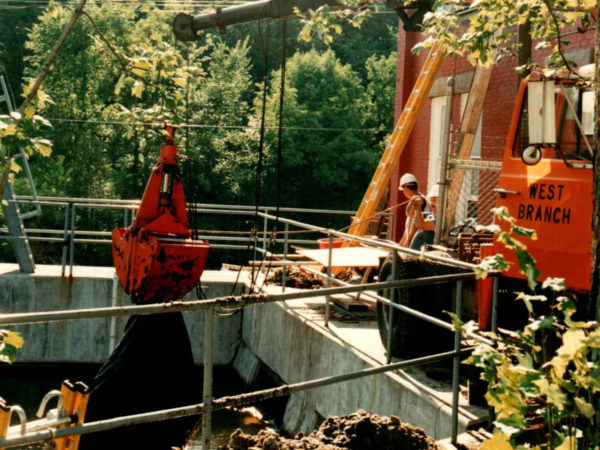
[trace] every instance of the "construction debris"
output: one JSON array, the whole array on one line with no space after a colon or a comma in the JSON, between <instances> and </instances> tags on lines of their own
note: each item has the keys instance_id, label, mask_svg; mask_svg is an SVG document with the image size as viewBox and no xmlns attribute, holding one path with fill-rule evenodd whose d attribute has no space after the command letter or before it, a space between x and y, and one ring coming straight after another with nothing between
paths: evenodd
<instances>
[{"instance_id":1,"label":"construction debris","mask_svg":"<svg viewBox=\"0 0 600 450\"><path fill-rule=\"evenodd\" d=\"M305 289L316 289L324 286L323 280L317 276L297 268L288 268L286 271L286 287ZM271 269L267 282L270 284L281 285L282 281L282 269Z\"/></svg>"},{"instance_id":2,"label":"construction debris","mask_svg":"<svg viewBox=\"0 0 600 450\"><path fill-rule=\"evenodd\" d=\"M407 423L403 423L396 416L384 417L368 413L363 410L359 410L354 413L343 416L330 416L323 422L319 428L306 437L302 433L298 433L293 440L282 437L272 429L264 429L254 436L243 433L239 428L232 434L228 446L221 446L218 450L246 450L250 449L277 450L370 450L374 449L383 450L435 450L440 449L433 439L426 435L424 431Z\"/></svg>"}]
</instances>

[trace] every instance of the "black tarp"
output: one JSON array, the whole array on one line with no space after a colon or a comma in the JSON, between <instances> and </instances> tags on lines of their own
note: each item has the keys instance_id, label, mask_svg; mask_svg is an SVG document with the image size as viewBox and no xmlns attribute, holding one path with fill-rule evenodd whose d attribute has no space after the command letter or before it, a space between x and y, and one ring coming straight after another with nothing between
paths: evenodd
<instances>
[{"instance_id":1,"label":"black tarp","mask_svg":"<svg viewBox=\"0 0 600 450\"><path fill-rule=\"evenodd\" d=\"M103 365L92 383L89 403L85 419L86 423L98 420L200 403L202 379L194 365L190 341L182 314L177 313L143 316L133 316L128 320L123 337L107 362ZM81 436L80 450L134 449L155 450L169 450L173 447L182 446L199 416L196 416L115 429Z\"/></svg>"}]
</instances>

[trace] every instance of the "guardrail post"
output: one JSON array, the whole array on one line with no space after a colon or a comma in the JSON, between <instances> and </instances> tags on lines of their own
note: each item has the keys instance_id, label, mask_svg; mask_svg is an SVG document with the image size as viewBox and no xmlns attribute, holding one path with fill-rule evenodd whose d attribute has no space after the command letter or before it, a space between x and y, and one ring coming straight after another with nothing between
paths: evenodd
<instances>
[{"instance_id":1,"label":"guardrail post","mask_svg":"<svg viewBox=\"0 0 600 450\"><path fill-rule=\"evenodd\" d=\"M70 203L71 209L71 223L70 246L69 250L70 264L70 276L73 277L74 254L74 240L75 222L76 208L74 203Z\"/></svg>"},{"instance_id":2,"label":"guardrail post","mask_svg":"<svg viewBox=\"0 0 600 450\"><path fill-rule=\"evenodd\" d=\"M204 313L204 338L203 342L204 352L204 365L203 388L203 401L202 424L202 450L211 450L212 418L212 388L213 354L213 319L214 307L210 306Z\"/></svg>"},{"instance_id":3,"label":"guardrail post","mask_svg":"<svg viewBox=\"0 0 600 450\"><path fill-rule=\"evenodd\" d=\"M454 348L455 354L453 361L452 401L452 434L451 443L455 446L457 442L458 426L459 389L460 357L460 352L461 334L460 330L455 330ZM455 313L458 319L461 320L462 297L463 281L459 279L456 283L456 290Z\"/></svg>"},{"instance_id":4,"label":"guardrail post","mask_svg":"<svg viewBox=\"0 0 600 450\"><path fill-rule=\"evenodd\" d=\"M491 331L496 334L497 328L497 306L498 298L499 282L499 278L497 275L493 280L493 286L492 290L493 294L492 301L492 308L491 327Z\"/></svg>"},{"instance_id":5,"label":"guardrail post","mask_svg":"<svg viewBox=\"0 0 600 450\"><path fill-rule=\"evenodd\" d=\"M264 255L266 256L267 249L268 245L268 239L267 235L268 227L268 219L267 215L269 210L265 210L264 213L265 213L264 220L263 239L263 243Z\"/></svg>"},{"instance_id":6,"label":"guardrail post","mask_svg":"<svg viewBox=\"0 0 600 450\"><path fill-rule=\"evenodd\" d=\"M64 218L64 228L63 239L64 239L62 248L61 265L61 277L65 277L66 266L67 252L68 244L67 246L68 236L68 232L69 210L69 203L67 203L65 207Z\"/></svg>"},{"instance_id":7,"label":"guardrail post","mask_svg":"<svg viewBox=\"0 0 600 450\"><path fill-rule=\"evenodd\" d=\"M392 338L393 320L394 308L390 306L389 309L388 321L387 338L387 353L386 357L388 365L391 361L392 357L392 353L391 351L393 343L392 342ZM396 251L392 251L392 276L391 281L396 281L397 265L397 260L398 256ZM390 291L390 300L391 304L395 304L396 289L392 288ZM381 281L387 281L385 280L378 280Z\"/></svg>"},{"instance_id":8,"label":"guardrail post","mask_svg":"<svg viewBox=\"0 0 600 450\"><path fill-rule=\"evenodd\" d=\"M329 233L328 238L329 247L328 252L328 258L327 275L326 286L327 288L331 287L332 267L333 238L333 234ZM325 327L329 327L330 300L330 295L326 295L325 310Z\"/></svg>"},{"instance_id":9,"label":"guardrail post","mask_svg":"<svg viewBox=\"0 0 600 450\"><path fill-rule=\"evenodd\" d=\"M289 224L285 222L284 227L284 238L283 255L283 259L284 263L287 259L288 249L288 242ZM282 292L285 292L286 284L286 280L287 270L285 265L286 264L282 265Z\"/></svg>"}]
</instances>

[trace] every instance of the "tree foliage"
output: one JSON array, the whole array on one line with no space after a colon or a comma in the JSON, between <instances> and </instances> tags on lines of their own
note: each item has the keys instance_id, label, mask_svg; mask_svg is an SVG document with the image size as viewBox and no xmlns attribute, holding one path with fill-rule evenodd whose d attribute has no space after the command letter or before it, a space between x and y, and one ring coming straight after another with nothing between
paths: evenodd
<instances>
[{"instance_id":1,"label":"tree foliage","mask_svg":"<svg viewBox=\"0 0 600 450\"><path fill-rule=\"evenodd\" d=\"M281 175L284 185L281 195L283 204L304 207L353 208L359 195L366 189L366 184L376 165L379 155L369 147L372 131L359 130L367 124L369 100L358 76L349 65L343 65L331 50L321 53L313 50L305 53L297 53L289 59L286 70L286 86L283 116L283 149L284 154ZM276 71L273 76L274 89L267 99L267 115L266 122L269 126L266 137L269 163L268 178L274 185L275 150L277 143L277 134L279 103L279 90L281 71ZM261 98L257 97L256 112L260 112Z\"/></svg>"},{"instance_id":2,"label":"tree foliage","mask_svg":"<svg viewBox=\"0 0 600 450\"><path fill-rule=\"evenodd\" d=\"M465 56L475 64L489 64L497 61L507 54L515 54L519 44L516 38L517 27L529 24L532 40L536 41L537 48L552 48L550 62L551 66L569 66L573 65L564 57L564 49L570 42L561 35L565 30L577 26L586 27L590 25L596 8L596 0L504 0L500 1L486 0L479 0L469 4L458 0L443 0L437 3L437 8L426 16L424 23L424 29L431 37L426 45L430 45L433 39L440 39L451 51ZM464 18L458 14L468 7L473 11ZM459 26L462 20L466 20L467 25L463 27Z\"/></svg>"},{"instance_id":3,"label":"tree foliage","mask_svg":"<svg viewBox=\"0 0 600 450\"><path fill-rule=\"evenodd\" d=\"M47 196L139 198L163 140L160 127L165 120L182 126L177 135L188 199L203 202L253 204L257 175L262 181L261 203L276 203L276 158L282 34L279 26L270 25L268 40L265 22L230 28L225 36L209 31L196 43L175 42L170 26L173 14L161 10L148 0L128 9L109 3L89 2L60 52L42 91L53 99L43 112L53 125L36 137L42 146L51 141L54 147L50 158L35 153L29 158L38 192ZM288 20L288 69L283 120L282 205L355 209L360 200L380 154L382 137L391 127L393 108L395 21L391 15L379 15L363 22L364 36L349 26L342 27L349 35L346 43L334 43L329 51L320 42L296 40L302 24L297 20ZM24 48L24 85L37 73L72 13L65 4L51 3L30 26ZM110 228L121 223L120 213L98 211L77 213L77 226L85 229ZM263 172L257 174L260 136L264 63L268 63L268 92ZM32 227L62 227L62 211L46 211L42 217L28 222ZM19 75L19 67L9 67L9 76ZM24 183L17 176L17 190L22 192ZM90 259L97 260L94 250L90 250Z\"/></svg>"}]
</instances>

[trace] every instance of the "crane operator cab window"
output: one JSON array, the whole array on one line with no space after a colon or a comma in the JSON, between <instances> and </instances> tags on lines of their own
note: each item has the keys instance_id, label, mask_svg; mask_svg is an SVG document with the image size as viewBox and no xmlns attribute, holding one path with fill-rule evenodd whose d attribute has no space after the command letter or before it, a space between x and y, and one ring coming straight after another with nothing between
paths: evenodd
<instances>
[{"instance_id":1,"label":"crane operator cab window","mask_svg":"<svg viewBox=\"0 0 600 450\"><path fill-rule=\"evenodd\" d=\"M580 86L574 83L557 82L551 81L530 81L527 86L521 110L516 138L513 147L513 157L519 157L527 164L535 164L542 158L562 159L566 162L571 161L590 162L592 158L594 130L594 105L595 95L593 89Z\"/></svg>"}]
</instances>

